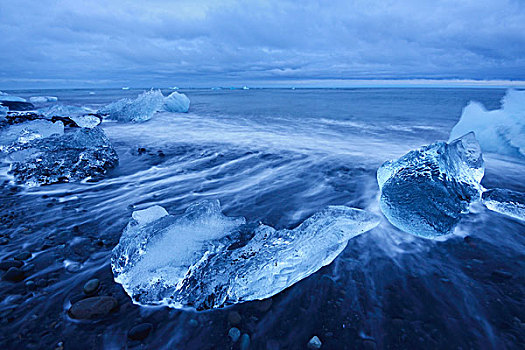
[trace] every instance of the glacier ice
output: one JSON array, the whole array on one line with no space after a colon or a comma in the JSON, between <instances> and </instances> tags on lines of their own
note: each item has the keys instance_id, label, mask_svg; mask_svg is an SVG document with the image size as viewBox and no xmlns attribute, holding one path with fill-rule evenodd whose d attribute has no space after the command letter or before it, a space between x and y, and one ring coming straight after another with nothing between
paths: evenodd
<instances>
[{"instance_id":1,"label":"glacier ice","mask_svg":"<svg viewBox=\"0 0 525 350\"><path fill-rule=\"evenodd\" d=\"M403 231L419 236L431 238L451 233L455 226L459 222L461 215L469 212L470 203L480 200L482 189L480 182L484 174L484 164L480 147L473 133L469 133L449 143L438 142L410 152L398 159L384 163L377 171L377 179L381 191L380 208L389 221L395 226Z\"/></svg>"},{"instance_id":2,"label":"glacier ice","mask_svg":"<svg viewBox=\"0 0 525 350\"><path fill-rule=\"evenodd\" d=\"M33 96L35 97L30 97L30 102L35 103L39 103L54 102L58 101L58 98L54 96Z\"/></svg>"},{"instance_id":3,"label":"glacier ice","mask_svg":"<svg viewBox=\"0 0 525 350\"><path fill-rule=\"evenodd\" d=\"M518 192L506 189L500 189L496 188L485 191L482 196L483 204L489 209L496 212L510 216L517 219L524 220L525 222L525 193Z\"/></svg>"},{"instance_id":4,"label":"glacier ice","mask_svg":"<svg viewBox=\"0 0 525 350\"><path fill-rule=\"evenodd\" d=\"M184 94L176 92L174 92L165 98L164 103L164 109L169 112L188 112L190 105L190 101L188 97Z\"/></svg>"},{"instance_id":5,"label":"glacier ice","mask_svg":"<svg viewBox=\"0 0 525 350\"><path fill-rule=\"evenodd\" d=\"M164 97L160 90L151 90L143 93L135 99L124 98L108 105L99 110L100 113L111 119L122 121L140 122L148 120L152 117L154 113L160 110L164 104Z\"/></svg>"},{"instance_id":6,"label":"glacier ice","mask_svg":"<svg viewBox=\"0 0 525 350\"><path fill-rule=\"evenodd\" d=\"M487 111L482 104L475 102L470 102L464 109L461 117L459 121L453 128L450 135L450 140L454 139L465 133L474 131L483 151L503 154L518 157L525 157L525 91L508 90L502 101L502 108L497 110Z\"/></svg>"},{"instance_id":7,"label":"glacier ice","mask_svg":"<svg viewBox=\"0 0 525 350\"><path fill-rule=\"evenodd\" d=\"M17 115L11 113L6 121L0 122L0 160L9 167L8 174L12 175L16 182L32 186L62 182L67 182L93 178L99 178L118 163L117 155L101 128L80 128L63 116L62 120L70 122L74 127L66 127L62 121L49 120L44 116L33 113L21 113Z\"/></svg>"},{"instance_id":8,"label":"glacier ice","mask_svg":"<svg viewBox=\"0 0 525 350\"><path fill-rule=\"evenodd\" d=\"M380 222L377 216L362 210L341 206L332 206L313 215L296 228L278 230L262 224L247 224L244 218L228 217L222 214L219 201L205 201L191 205L181 217L170 215L160 206L133 213L133 218L126 227L117 246L113 250L112 265L115 281L121 284L134 301L143 305L166 305L176 308L191 307L199 310L215 308L231 304L270 297L331 263L346 246L349 239L373 228Z\"/></svg>"}]
</instances>

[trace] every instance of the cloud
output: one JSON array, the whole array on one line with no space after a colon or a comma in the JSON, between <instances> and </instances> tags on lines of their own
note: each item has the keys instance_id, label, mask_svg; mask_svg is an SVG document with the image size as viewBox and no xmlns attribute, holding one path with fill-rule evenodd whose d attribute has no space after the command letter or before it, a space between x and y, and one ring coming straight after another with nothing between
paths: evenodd
<instances>
[{"instance_id":1,"label":"cloud","mask_svg":"<svg viewBox=\"0 0 525 350\"><path fill-rule=\"evenodd\" d=\"M98 1L19 0L0 2L0 87L77 86L158 86L179 85L192 86L290 80L448 78L453 79L525 79L525 3L519 0L435 1L288 1L282 0L248 1Z\"/></svg>"}]
</instances>

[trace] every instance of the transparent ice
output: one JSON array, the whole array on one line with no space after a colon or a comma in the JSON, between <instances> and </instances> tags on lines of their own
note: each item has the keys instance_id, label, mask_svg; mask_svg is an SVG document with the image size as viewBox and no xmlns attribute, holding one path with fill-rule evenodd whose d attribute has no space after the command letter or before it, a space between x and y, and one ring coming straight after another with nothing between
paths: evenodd
<instances>
[{"instance_id":1,"label":"transparent ice","mask_svg":"<svg viewBox=\"0 0 525 350\"><path fill-rule=\"evenodd\" d=\"M184 94L174 92L165 98L164 103L164 109L169 112L188 112L190 106L190 102L189 98Z\"/></svg>"},{"instance_id":2,"label":"transparent ice","mask_svg":"<svg viewBox=\"0 0 525 350\"><path fill-rule=\"evenodd\" d=\"M9 165L8 173L13 176L16 182L25 184L29 186L35 186L60 182L68 182L100 177L119 162L117 155L101 128L69 128L65 133L63 124L59 121L54 123L46 120L33 120L0 129L0 158Z\"/></svg>"},{"instance_id":3,"label":"transparent ice","mask_svg":"<svg viewBox=\"0 0 525 350\"><path fill-rule=\"evenodd\" d=\"M375 227L379 221L378 217L363 210L340 206L332 206L315 214L293 230L278 230L262 224L246 225L245 219L223 216L218 201L204 201L192 205L179 217L168 215L164 209L158 206L134 213L133 218L125 229L118 245L113 249L112 266L115 279L137 303L145 305L166 305L176 308L190 307L200 310L220 307L225 305L270 297L331 263L346 246L349 239Z\"/></svg>"},{"instance_id":4,"label":"transparent ice","mask_svg":"<svg viewBox=\"0 0 525 350\"><path fill-rule=\"evenodd\" d=\"M490 189L483 193L482 197L483 199L483 204L489 209L496 212L510 216L517 219L524 220L525 222L525 193L523 193L506 189Z\"/></svg>"},{"instance_id":5,"label":"transparent ice","mask_svg":"<svg viewBox=\"0 0 525 350\"><path fill-rule=\"evenodd\" d=\"M508 90L506 95L502 101L502 108L497 110L487 111L482 104L476 102L472 102L465 108L459 121L451 131L450 140L454 139L468 132L474 131L484 153L485 152L491 152L520 157L525 157L525 91Z\"/></svg>"},{"instance_id":6,"label":"transparent ice","mask_svg":"<svg viewBox=\"0 0 525 350\"><path fill-rule=\"evenodd\" d=\"M64 132L64 126L61 121L53 122L47 120L39 119L37 120L33 120L22 123L10 125L0 129L0 151L6 151L13 148L21 147L29 142L36 139L45 138L55 135L62 135Z\"/></svg>"},{"instance_id":7,"label":"transparent ice","mask_svg":"<svg viewBox=\"0 0 525 350\"><path fill-rule=\"evenodd\" d=\"M151 90L143 93L135 99L131 99L125 98L112 103L99 110L99 113L107 116L107 118L122 121L140 122L148 120L158 111L163 107L164 101L164 97L160 90Z\"/></svg>"},{"instance_id":8,"label":"transparent ice","mask_svg":"<svg viewBox=\"0 0 525 350\"><path fill-rule=\"evenodd\" d=\"M419 236L431 238L451 233L460 219L461 215L469 212L470 203L480 199L482 189L480 182L484 174L484 164L480 147L473 133L469 133L449 143L438 142L410 152L397 160L384 163L378 170L377 175L378 183L381 190L380 207L384 214L391 223L403 231Z\"/></svg>"}]
</instances>

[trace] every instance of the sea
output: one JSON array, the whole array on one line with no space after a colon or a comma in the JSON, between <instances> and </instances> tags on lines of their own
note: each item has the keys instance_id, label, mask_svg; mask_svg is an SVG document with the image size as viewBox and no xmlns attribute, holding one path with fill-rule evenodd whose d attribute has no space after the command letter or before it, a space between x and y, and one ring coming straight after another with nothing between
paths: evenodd
<instances>
[{"instance_id":1,"label":"sea","mask_svg":"<svg viewBox=\"0 0 525 350\"><path fill-rule=\"evenodd\" d=\"M478 101L490 110L499 109L506 89L478 88L397 88L299 89L178 89L192 100L189 113L160 112L144 123L103 122L101 126L119 154L119 165L101 180L33 187L16 186L0 177L0 237L5 238L0 248L0 260L10 259L21 252L29 252L24 283L0 282L0 348L10 349L306 349L310 340L316 335L325 349L525 349L525 223L474 204L451 235L435 240L420 238L398 230L380 213L376 171L383 162L398 158L413 149L447 139L469 101ZM164 307L146 307L134 304L118 283L114 282L110 264L111 252L134 211L161 204L172 215L182 214L189 205L205 199L218 199L226 216L244 216L248 222L260 222L278 228L294 228L312 214L330 205L344 205L372 211L382 218L379 227L350 240L345 250L329 265L267 300L249 302L207 311L181 310ZM99 108L124 97L134 98L146 89L72 89L4 91L17 96L57 96L59 104ZM525 192L525 161L511 157L486 153L483 187L499 187ZM94 278L100 279L99 295L113 296L119 303L118 309L104 318L88 321L73 320L67 312L71 304L83 298L83 284ZM151 331L142 341L128 338L129 329L143 323L151 324ZM234 343L228 334L234 326L243 336ZM166 96L173 90L161 89Z\"/></svg>"}]
</instances>

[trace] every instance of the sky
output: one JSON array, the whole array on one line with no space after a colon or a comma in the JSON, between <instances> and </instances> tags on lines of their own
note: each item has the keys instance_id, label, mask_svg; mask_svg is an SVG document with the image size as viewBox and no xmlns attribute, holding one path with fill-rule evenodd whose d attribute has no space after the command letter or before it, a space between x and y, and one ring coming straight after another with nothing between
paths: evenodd
<instances>
[{"instance_id":1,"label":"sky","mask_svg":"<svg viewBox=\"0 0 525 350\"><path fill-rule=\"evenodd\" d=\"M186 1L38 0L0 0L0 90L12 88L94 87L166 87L243 86L338 86L358 82L383 81L412 81L418 79L441 82L498 81L525 81L525 0L465 0L351 1L267 0L263 1L197 0Z\"/></svg>"}]
</instances>

